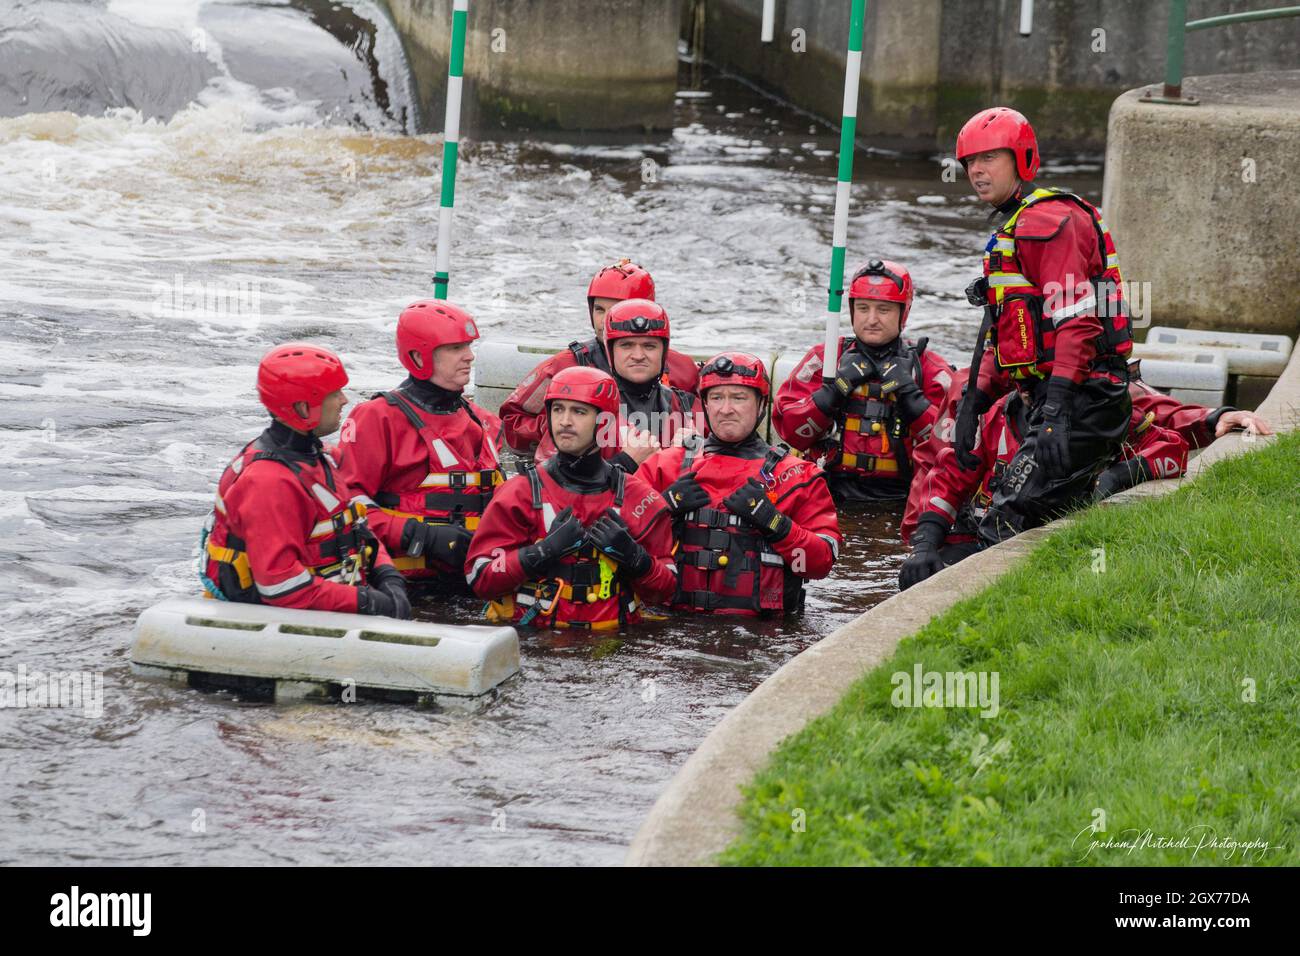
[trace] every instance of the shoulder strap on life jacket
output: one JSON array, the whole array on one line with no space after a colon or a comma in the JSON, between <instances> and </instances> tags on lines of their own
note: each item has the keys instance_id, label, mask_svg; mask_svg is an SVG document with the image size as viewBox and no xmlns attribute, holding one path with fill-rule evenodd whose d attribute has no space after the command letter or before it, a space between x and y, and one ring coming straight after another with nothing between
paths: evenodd
<instances>
[{"instance_id":1,"label":"shoulder strap on life jacket","mask_svg":"<svg viewBox=\"0 0 1300 956\"><path fill-rule=\"evenodd\" d=\"M408 400L402 397L397 391L393 390L389 392L380 392L374 397L382 397L386 402L402 411L410 424L418 431L424 427L425 423L418 413Z\"/></svg>"},{"instance_id":2,"label":"shoulder strap on life jacket","mask_svg":"<svg viewBox=\"0 0 1300 956\"><path fill-rule=\"evenodd\" d=\"M697 434L692 434L685 439L683 444L684 452L678 477L684 476L692 470L695 462L705 443L704 437Z\"/></svg>"},{"instance_id":3,"label":"shoulder strap on life jacket","mask_svg":"<svg viewBox=\"0 0 1300 956\"><path fill-rule=\"evenodd\" d=\"M580 366L591 366L595 364L591 352L586 343L576 339L567 346Z\"/></svg>"},{"instance_id":4,"label":"shoulder strap on life jacket","mask_svg":"<svg viewBox=\"0 0 1300 956\"><path fill-rule=\"evenodd\" d=\"M518 473L527 477L530 485L531 504L534 510L541 510L543 506L543 488L537 466L532 462L519 462Z\"/></svg>"},{"instance_id":5,"label":"shoulder strap on life jacket","mask_svg":"<svg viewBox=\"0 0 1300 956\"><path fill-rule=\"evenodd\" d=\"M621 465L615 464L611 466L611 487L614 493L614 507L621 507L624 499L626 482L626 473Z\"/></svg>"}]
</instances>

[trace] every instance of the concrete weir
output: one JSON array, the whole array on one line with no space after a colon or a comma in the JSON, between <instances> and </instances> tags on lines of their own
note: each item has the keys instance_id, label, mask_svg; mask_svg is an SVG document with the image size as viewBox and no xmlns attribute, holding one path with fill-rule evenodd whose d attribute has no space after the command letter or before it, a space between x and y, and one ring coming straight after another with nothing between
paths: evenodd
<instances>
[{"instance_id":1,"label":"concrete weir","mask_svg":"<svg viewBox=\"0 0 1300 956\"><path fill-rule=\"evenodd\" d=\"M475 0L470 4L465 59L462 128L472 135L476 129L501 128L534 130L641 131L671 129L677 71L678 0ZM414 75L422 132L439 132L443 128L452 0L383 0L401 37Z\"/></svg>"},{"instance_id":2,"label":"concrete weir","mask_svg":"<svg viewBox=\"0 0 1300 956\"><path fill-rule=\"evenodd\" d=\"M830 710L856 680L891 656L900 638L916 632L931 619L963 599L976 594L1033 551L1040 541L1070 521L1067 517L1021 535L948 568L902 595L886 600L785 664L726 716L678 772L637 833L626 858L627 865L709 865L740 832L741 789L764 767L777 746L812 720ZM1145 483L1110 500L1117 504L1137 498L1168 493L1215 461L1252 450L1269 439L1246 440L1241 433L1231 433L1214 442L1190 463L1187 478ZM1281 432L1300 428L1300 352L1296 353L1258 411Z\"/></svg>"}]
</instances>

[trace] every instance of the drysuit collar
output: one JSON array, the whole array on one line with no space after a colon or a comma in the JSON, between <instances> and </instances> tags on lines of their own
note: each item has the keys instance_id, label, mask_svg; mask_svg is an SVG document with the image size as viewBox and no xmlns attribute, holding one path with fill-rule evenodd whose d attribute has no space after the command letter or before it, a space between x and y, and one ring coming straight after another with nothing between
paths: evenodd
<instances>
[{"instance_id":1,"label":"drysuit collar","mask_svg":"<svg viewBox=\"0 0 1300 956\"><path fill-rule=\"evenodd\" d=\"M580 456L559 451L543 464L549 475L566 490L581 494L589 494L606 490L610 484L611 467L601 454L599 447L594 445Z\"/></svg>"},{"instance_id":2,"label":"drysuit collar","mask_svg":"<svg viewBox=\"0 0 1300 956\"><path fill-rule=\"evenodd\" d=\"M869 346L854 335L853 340L854 349L877 361L901 354L904 345L901 333L892 340L882 345L876 346Z\"/></svg>"},{"instance_id":3,"label":"drysuit collar","mask_svg":"<svg viewBox=\"0 0 1300 956\"><path fill-rule=\"evenodd\" d=\"M314 435L298 432L279 420L274 420L264 433L269 442L279 451L306 458L314 458L320 455L323 449L320 438Z\"/></svg>"},{"instance_id":4,"label":"drysuit collar","mask_svg":"<svg viewBox=\"0 0 1300 956\"><path fill-rule=\"evenodd\" d=\"M424 410L435 413L454 411L462 402L463 390L449 390L435 384L430 380L422 380L409 376L397 387L400 392Z\"/></svg>"},{"instance_id":5,"label":"drysuit collar","mask_svg":"<svg viewBox=\"0 0 1300 956\"><path fill-rule=\"evenodd\" d=\"M717 436L712 434L706 439L702 450L704 455L715 454L720 454L747 460L760 459L766 456L770 446L754 431L747 437L737 442L730 443L720 440Z\"/></svg>"}]
</instances>

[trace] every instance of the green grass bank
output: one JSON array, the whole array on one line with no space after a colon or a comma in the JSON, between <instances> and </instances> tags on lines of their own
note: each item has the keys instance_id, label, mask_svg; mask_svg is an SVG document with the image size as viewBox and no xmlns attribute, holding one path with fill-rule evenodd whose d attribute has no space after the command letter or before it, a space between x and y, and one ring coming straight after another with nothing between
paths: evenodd
<instances>
[{"instance_id":1,"label":"green grass bank","mask_svg":"<svg viewBox=\"0 0 1300 956\"><path fill-rule=\"evenodd\" d=\"M719 858L730 865L1294 865L1300 853L1300 575L1300 433L1290 433L1248 455L1220 461L1171 495L1084 512L991 588L960 603L899 644L893 658L858 681L836 708L784 742L748 788L740 810L744 832ZM923 704L934 685L913 675L920 672L983 674L984 706L895 706L918 684Z\"/></svg>"}]
</instances>

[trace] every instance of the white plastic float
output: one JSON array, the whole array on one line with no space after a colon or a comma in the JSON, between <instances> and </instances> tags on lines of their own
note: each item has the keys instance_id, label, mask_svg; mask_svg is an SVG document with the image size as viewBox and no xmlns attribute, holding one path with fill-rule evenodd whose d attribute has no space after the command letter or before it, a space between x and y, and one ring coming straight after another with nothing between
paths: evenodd
<instances>
[{"instance_id":1,"label":"white plastic float","mask_svg":"<svg viewBox=\"0 0 1300 956\"><path fill-rule=\"evenodd\" d=\"M1188 346L1167 346L1148 343L1134 343L1133 357L1141 360L1141 378L1147 384L1184 402L1213 407L1223 406L1228 385L1228 364L1223 355L1215 350Z\"/></svg>"},{"instance_id":2,"label":"white plastic float","mask_svg":"<svg viewBox=\"0 0 1300 956\"><path fill-rule=\"evenodd\" d=\"M1226 361L1229 375L1280 376L1287 365L1292 349L1292 342L1288 336L1185 329L1165 327L1153 327L1148 330L1146 344L1157 348L1180 347L1215 351L1221 353Z\"/></svg>"},{"instance_id":3,"label":"white plastic float","mask_svg":"<svg viewBox=\"0 0 1300 956\"><path fill-rule=\"evenodd\" d=\"M358 695L457 707L472 705L520 670L519 640L513 627L456 626L380 617L175 597L145 610L137 621L131 653L132 670L139 675L184 683L222 683L220 677L273 687L275 700L330 699L353 687Z\"/></svg>"}]
</instances>

